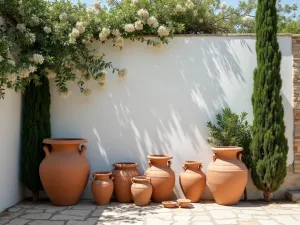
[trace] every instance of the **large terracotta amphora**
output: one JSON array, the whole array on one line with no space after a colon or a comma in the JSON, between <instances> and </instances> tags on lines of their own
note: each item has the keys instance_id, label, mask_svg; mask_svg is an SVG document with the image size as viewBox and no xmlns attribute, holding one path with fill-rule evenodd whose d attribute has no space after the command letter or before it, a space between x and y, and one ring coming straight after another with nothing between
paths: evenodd
<instances>
[{"instance_id":1,"label":"large terracotta amphora","mask_svg":"<svg viewBox=\"0 0 300 225\"><path fill-rule=\"evenodd\" d=\"M160 203L163 201L169 201L172 196L174 186L175 182L175 175L172 169L171 168L171 160L173 157L165 155L148 155L149 163L148 161L149 167L145 173L145 176L151 179L151 183L153 187L153 191L151 200L156 203Z\"/></svg>"},{"instance_id":2,"label":"large terracotta amphora","mask_svg":"<svg viewBox=\"0 0 300 225\"><path fill-rule=\"evenodd\" d=\"M191 200L191 202L195 203L200 201L201 196L205 188L206 182L206 177L204 173L202 172L201 167L202 169L202 164L201 162L193 161L185 161L183 166L184 172L181 173L179 178L180 180L180 184L183 192L186 198Z\"/></svg>"},{"instance_id":3,"label":"large terracotta amphora","mask_svg":"<svg viewBox=\"0 0 300 225\"><path fill-rule=\"evenodd\" d=\"M109 202L111 198L113 191L114 185L112 179L114 178L110 176L113 174L110 172L94 172L93 175L93 179L91 185L91 190L94 197L95 201L97 204L98 205L107 205Z\"/></svg>"},{"instance_id":4,"label":"large terracotta amphora","mask_svg":"<svg viewBox=\"0 0 300 225\"><path fill-rule=\"evenodd\" d=\"M152 186L150 180L151 179L144 176L133 177L132 182L131 191L132 195L135 205L140 206L144 206L149 204L151 198L152 192Z\"/></svg>"},{"instance_id":5,"label":"large terracotta amphora","mask_svg":"<svg viewBox=\"0 0 300 225\"><path fill-rule=\"evenodd\" d=\"M209 188L213 194L215 200L218 204L225 205L233 205L238 203L242 195L247 183L248 177L248 171L246 166L242 161L242 156L241 152L243 149L239 147L229 146L213 147L212 149L215 153L213 157L213 161L209 165L207 171L207 183Z\"/></svg>"},{"instance_id":6,"label":"large terracotta amphora","mask_svg":"<svg viewBox=\"0 0 300 225\"><path fill-rule=\"evenodd\" d=\"M81 151L79 151L79 146L87 141L83 139L46 139L42 142L51 146L44 146L44 150L46 155L43 161L41 162L39 171L42 184L48 197L54 205L67 206L76 204L79 200L86 186L89 175L90 166L88 160L84 157L84 153L87 149L85 145L81 146Z\"/></svg>"},{"instance_id":7,"label":"large terracotta amphora","mask_svg":"<svg viewBox=\"0 0 300 225\"><path fill-rule=\"evenodd\" d=\"M138 164L136 163L116 163L112 166L114 166L114 170L112 171L112 175L114 178L113 183L114 181L114 195L117 201L123 203L129 203L133 201L132 195L131 192L132 178L140 175L139 171L137 169Z\"/></svg>"}]
</instances>

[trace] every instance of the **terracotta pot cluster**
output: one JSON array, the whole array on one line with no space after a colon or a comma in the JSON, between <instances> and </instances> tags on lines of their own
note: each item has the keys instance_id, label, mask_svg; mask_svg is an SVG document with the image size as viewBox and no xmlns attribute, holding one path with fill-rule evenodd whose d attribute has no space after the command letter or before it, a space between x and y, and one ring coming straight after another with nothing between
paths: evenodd
<instances>
[{"instance_id":1,"label":"terracotta pot cluster","mask_svg":"<svg viewBox=\"0 0 300 225\"><path fill-rule=\"evenodd\" d=\"M168 203L172 196L173 190L175 183L175 175L171 167L171 156L163 155L148 155L149 166L144 175L140 176L137 163L114 163L114 168L112 172L94 172L91 186L91 190L95 200L98 205L104 205L108 204L113 193L118 202L127 203L133 202L140 207L149 204L149 201L161 203L164 202ZM54 205L68 206L76 204L83 192L88 180L90 167L88 160L83 156L87 148L83 144L87 142L85 139L45 139L43 143L47 144L44 148L46 156L40 165L40 177L46 193ZM242 148L231 146L211 148L215 152L212 163L208 166L207 179L202 170L202 163L195 161L185 161L183 164L184 171L180 174L180 185L185 196L191 203L199 202L207 181L208 187L212 192L216 202L223 205L230 205L238 203L242 195L246 185L248 177L248 172L246 166L241 162L242 153L241 155Z\"/></svg>"}]
</instances>

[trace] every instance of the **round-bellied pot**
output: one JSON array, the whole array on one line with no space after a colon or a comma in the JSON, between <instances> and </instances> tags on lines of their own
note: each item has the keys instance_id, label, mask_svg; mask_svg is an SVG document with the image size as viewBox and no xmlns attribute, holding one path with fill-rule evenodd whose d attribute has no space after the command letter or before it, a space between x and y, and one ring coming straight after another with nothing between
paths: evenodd
<instances>
[{"instance_id":1,"label":"round-bellied pot","mask_svg":"<svg viewBox=\"0 0 300 225\"><path fill-rule=\"evenodd\" d=\"M137 169L138 164L136 163L125 163L121 162L123 163L117 163L113 164L114 168L113 172L112 170L112 175L114 178L113 183L114 181L114 195L117 201L123 203L129 203L133 201L132 195L131 192L132 178L140 175L139 171Z\"/></svg>"},{"instance_id":2,"label":"round-bellied pot","mask_svg":"<svg viewBox=\"0 0 300 225\"><path fill-rule=\"evenodd\" d=\"M110 201L113 191L114 185L112 179L113 181L113 177L111 177L112 173L110 172L94 172L93 175L93 179L91 185L91 190L93 194L95 200L98 205L107 205Z\"/></svg>"},{"instance_id":3,"label":"round-bellied pot","mask_svg":"<svg viewBox=\"0 0 300 225\"><path fill-rule=\"evenodd\" d=\"M209 188L213 194L215 200L218 204L225 205L233 205L238 203L242 195L248 180L248 169L242 161L242 155L241 151L244 150L240 147L230 146L222 146L211 148L214 152L213 161L209 165L207 171L207 183Z\"/></svg>"},{"instance_id":4,"label":"round-bellied pot","mask_svg":"<svg viewBox=\"0 0 300 225\"><path fill-rule=\"evenodd\" d=\"M132 183L131 190L132 195L135 205L140 206L144 206L148 205L151 198L152 192L152 186L150 180L151 179L144 176L137 176L132 179Z\"/></svg>"},{"instance_id":5,"label":"round-bellied pot","mask_svg":"<svg viewBox=\"0 0 300 225\"><path fill-rule=\"evenodd\" d=\"M170 200L170 199L172 195L175 182L175 175L172 169L171 168L171 160L173 157L165 155L148 155L149 163L148 161L149 166L145 173L145 176L151 179L151 182L153 189L151 200L154 202L159 203Z\"/></svg>"},{"instance_id":6,"label":"round-bellied pot","mask_svg":"<svg viewBox=\"0 0 300 225\"><path fill-rule=\"evenodd\" d=\"M44 150L46 155L43 161L41 162L39 170L41 181L47 195L53 204L63 206L73 205L77 203L85 188L89 175L90 166L88 160L83 156L87 148L84 144L81 147L81 151L79 151L79 146L87 142L85 139L62 139L46 139L42 142L51 146L44 146Z\"/></svg>"},{"instance_id":7,"label":"round-bellied pot","mask_svg":"<svg viewBox=\"0 0 300 225\"><path fill-rule=\"evenodd\" d=\"M191 200L191 202L196 203L194 202L199 202L202 194L205 188L206 182L206 177L204 173L202 172L201 167L202 169L202 164L201 162L193 161L186 161L183 163L184 167L183 165L184 172L181 173L179 177L182 190L186 198Z\"/></svg>"}]
</instances>

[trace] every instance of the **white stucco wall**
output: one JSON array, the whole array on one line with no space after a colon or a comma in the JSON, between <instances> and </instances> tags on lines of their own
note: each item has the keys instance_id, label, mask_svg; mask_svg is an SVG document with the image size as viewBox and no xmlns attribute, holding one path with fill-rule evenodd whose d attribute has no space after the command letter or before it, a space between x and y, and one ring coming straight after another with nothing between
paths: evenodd
<instances>
[{"instance_id":1,"label":"white stucco wall","mask_svg":"<svg viewBox=\"0 0 300 225\"><path fill-rule=\"evenodd\" d=\"M0 167L0 212L13 205L20 201L22 198L22 190L19 173L20 171L20 142L21 108L21 95L10 91L8 91L5 98L0 100Z\"/></svg>"},{"instance_id":2,"label":"white stucco wall","mask_svg":"<svg viewBox=\"0 0 300 225\"><path fill-rule=\"evenodd\" d=\"M93 90L93 95L89 97L81 95L76 85L71 86L72 95L66 99L57 96L54 83L51 84L52 100L51 113L52 131L53 137L80 137L88 139L88 149L87 156L91 165L91 171L112 169L112 164L119 161L129 161L138 162L140 171L144 172L147 168L147 154L168 154L174 157L172 167L177 175L181 172L182 162L186 160L199 160L203 162L204 173L211 160L212 153L206 141L208 132L206 124L209 120L213 120L222 107L229 107L235 112L239 113L243 111L249 113L248 120L252 121L252 108L251 99L253 84L253 71L256 66L255 37L248 36L236 37L175 37L170 43L162 49L157 49L137 42L133 43L127 40L122 51L108 45L94 44L97 51L106 53L106 60L113 62L114 66L120 68L127 68L128 76L122 79L109 71L107 86L101 89L96 82L91 82L86 85ZM292 142L293 132L292 89L292 54L290 37L279 37L280 46L283 54L282 65L283 88L282 92L285 111L286 135L288 139L290 149L288 159L288 164L292 164L293 160ZM91 198L90 188L88 184L84 198ZM176 181L176 192L180 194L180 187ZM211 198L210 194L207 189L204 198Z\"/></svg>"}]
</instances>

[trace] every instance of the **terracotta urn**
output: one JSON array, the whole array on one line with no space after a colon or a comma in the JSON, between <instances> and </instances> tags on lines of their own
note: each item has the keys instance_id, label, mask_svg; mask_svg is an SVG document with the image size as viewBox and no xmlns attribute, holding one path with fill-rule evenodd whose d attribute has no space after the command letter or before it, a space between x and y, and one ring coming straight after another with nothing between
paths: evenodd
<instances>
[{"instance_id":1,"label":"terracotta urn","mask_svg":"<svg viewBox=\"0 0 300 225\"><path fill-rule=\"evenodd\" d=\"M91 190L97 205L107 205L110 201L113 191L114 185L112 179L113 181L113 177L111 177L112 173L110 172L94 172L93 175L93 177L91 185Z\"/></svg>"},{"instance_id":2,"label":"terracotta urn","mask_svg":"<svg viewBox=\"0 0 300 225\"><path fill-rule=\"evenodd\" d=\"M164 201L167 201L171 199L175 182L175 175L172 169L171 168L171 160L173 157L165 155L148 155L149 163L148 161L149 168L145 171L145 176L151 179L151 183L153 188L152 198L151 199L153 202L160 203Z\"/></svg>"},{"instance_id":3,"label":"terracotta urn","mask_svg":"<svg viewBox=\"0 0 300 225\"><path fill-rule=\"evenodd\" d=\"M133 201L133 200L131 192L132 178L140 175L139 171L137 169L138 164L136 163L125 163L121 162L123 163L116 163L112 166L114 166L114 170L112 171L112 175L114 178L113 183L114 181L114 195L117 201L123 203L129 203Z\"/></svg>"},{"instance_id":4,"label":"terracotta urn","mask_svg":"<svg viewBox=\"0 0 300 225\"><path fill-rule=\"evenodd\" d=\"M212 148L214 152L213 161L209 165L207 171L207 183L209 188L213 194L215 200L218 204L225 205L233 205L238 203L243 193L247 183L248 177L248 169L242 161L242 155L241 151L244 150L240 147L230 146L221 146Z\"/></svg>"},{"instance_id":5,"label":"terracotta urn","mask_svg":"<svg viewBox=\"0 0 300 225\"><path fill-rule=\"evenodd\" d=\"M85 145L81 145L81 151L78 149L80 145L88 142L84 139L46 139L42 142L47 145L43 148L46 155L40 165L39 172L41 181L47 195L54 205L67 206L76 204L79 200L86 186L89 175L90 166L88 161L85 157L84 154L87 149Z\"/></svg>"},{"instance_id":6,"label":"terracotta urn","mask_svg":"<svg viewBox=\"0 0 300 225\"><path fill-rule=\"evenodd\" d=\"M150 180L151 179L144 176L137 176L132 179L132 183L131 190L132 195L135 205L140 206L144 206L148 205L151 198L152 192L152 186Z\"/></svg>"},{"instance_id":7,"label":"terracotta urn","mask_svg":"<svg viewBox=\"0 0 300 225\"><path fill-rule=\"evenodd\" d=\"M201 196L205 188L206 182L206 177L204 173L202 172L201 167L202 169L202 164L201 162L193 161L186 161L183 163L184 167L183 165L184 172L181 173L179 177L181 187L184 194L186 198L191 200L191 202L195 203L200 201Z\"/></svg>"}]
</instances>

